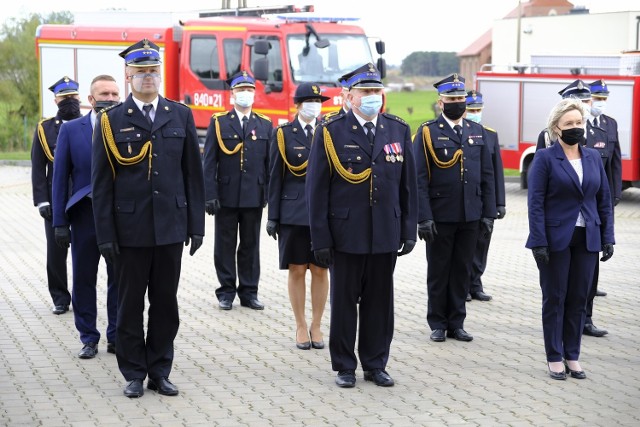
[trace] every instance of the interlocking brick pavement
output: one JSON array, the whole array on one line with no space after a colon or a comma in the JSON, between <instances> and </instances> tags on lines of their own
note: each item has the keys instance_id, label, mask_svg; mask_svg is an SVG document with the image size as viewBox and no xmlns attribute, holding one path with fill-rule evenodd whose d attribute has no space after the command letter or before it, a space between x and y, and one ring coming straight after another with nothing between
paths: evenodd
<instances>
[{"instance_id":1,"label":"interlocking brick pavement","mask_svg":"<svg viewBox=\"0 0 640 427\"><path fill-rule=\"evenodd\" d=\"M617 244L614 257L601 267L601 287L609 296L596 298L594 324L611 332L604 338L584 337L581 362L588 376L586 380L553 381L547 376L541 328L541 297L534 260L524 245L527 234L526 192L514 182L507 184L507 217L496 224L487 271L484 277L485 290L494 296L493 302L469 302L465 329L476 337L470 344L449 340L443 343L431 343L426 322L426 261L423 241L410 254L397 260L395 289L396 324L388 370L396 381L394 388L380 388L364 380L359 370L355 389L341 389L335 386L328 350L299 351L295 347L295 326L287 295L286 272L278 270L277 244L263 232L261 243L262 271L260 298L267 306L263 312L240 307L237 300L229 313L218 310L214 290L217 285L213 268L213 218L207 216L207 233L201 250L192 258L185 253L179 296L181 321L171 379L180 389L179 397L166 397L147 390L141 399L128 399L122 395L123 379L103 338L96 359L82 361L75 356L81 347L71 314L53 316L46 281L43 224L31 201L30 170L27 166L1 165L0 174L0 424L14 426L32 425L53 426L138 426L269 426L292 425L325 426L529 426L640 425L640 326L638 321L640 264L640 190L628 189L616 211ZM99 271L99 326L103 334L106 328L106 276L103 264ZM322 325L328 342L329 305Z\"/></svg>"}]
</instances>

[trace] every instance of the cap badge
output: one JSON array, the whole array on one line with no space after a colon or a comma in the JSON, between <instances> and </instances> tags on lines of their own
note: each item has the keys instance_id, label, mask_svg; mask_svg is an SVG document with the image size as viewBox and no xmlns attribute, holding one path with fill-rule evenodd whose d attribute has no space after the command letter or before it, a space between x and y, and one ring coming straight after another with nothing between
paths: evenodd
<instances>
[{"instance_id":1,"label":"cap badge","mask_svg":"<svg viewBox=\"0 0 640 427\"><path fill-rule=\"evenodd\" d=\"M150 47L148 39L144 38L146 39L143 39L143 48L146 49L150 49Z\"/></svg>"},{"instance_id":2,"label":"cap badge","mask_svg":"<svg viewBox=\"0 0 640 427\"><path fill-rule=\"evenodd\" d=\"M582 81L579 81L577 87L580 91L581 90L584 88Z\"/></svg>"},{"instance_id":3,"label":"cap badge","mask_svg":"<svg viewBox=\"0 0 640 427\"><path fill-rule=\"evenodd\" d=\"M372 73L376 72L375 71L375 68L373 64L371 63L368 64L369 68L369 72Z\"/></svg>"},{"instance_id":4,"label":"cap badge","mask_svg":"<svg viewBox=\"0 0 640 427\"><path fill-rule=\"evenodd\" d=\"M314 94L320 94L320 92L317 86L314 85L311 87Z\"/></svg>"},{"instance_id":5,"label":"cap badge","mask_svg":"<svg viewBox=\"0 0 640 427\"><path fill-rule=\"evenodd\" d=\"M64 82L67 83L69 83L70 79L66 76L64 78Z\"/></svg>"},{"instance_id":6,"label":"cap badge","mask_svg":"<svg viewBox=\"0 0 640 427\"><path fill-rule=\"evenodd\" d=\"M459 82L458 75L459 74L455 73L453 75L453 82Z\"/></svg>"}]
</instances>

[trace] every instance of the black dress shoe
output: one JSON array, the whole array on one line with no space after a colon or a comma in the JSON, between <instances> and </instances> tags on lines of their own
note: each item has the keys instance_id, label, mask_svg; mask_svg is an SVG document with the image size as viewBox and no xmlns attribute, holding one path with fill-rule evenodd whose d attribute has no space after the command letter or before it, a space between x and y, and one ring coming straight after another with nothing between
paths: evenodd
<instances>
[{"instance_id":1,"label":"black dress shoe","mask_svg":"<svg viewBox=\"0 0 640 427\"><path fill-rule=\"evenodd\" d=\"M549 375L552 379L557 380L566 380L566 374L564 370L559 372L552 371L550 368L548 362L547 364Z\"/></svg>"},{"instance_id":2,"label":"black dress shoe","mask_svg":"<svg viewBox=\"0 0 640 427\"><path fill-rule=\"evenodd\" d=\"M583 330L583 335L586 335L596 337L602 337L607 334L609 334L607 330L597 328L594 324L590 323L589 324L585 324Z\"/></svg>"},{"instance_id":3,"label":"black dress shoe","mask_svg":"<svg viewBox=\"0 0 640 427\"><path fill-rule=\"evenodd\" d=\"M254 299L245 300L241 300L241 306L248 307L254 310L263 310L265 305L261 303L257 298L252 298Z\"/></svg>"},{"instance_id":4,"label":"black dress shoe","mask_svg":"<svg viewBox=\"0 0 640 427\"><path fill-rule=\"evenodd\" d=\"M57 305L52 309L52 313L58 315L64 314L65 313L69 311L69 306L67 305Z\"/></svg>"},{"instance_id":5,"label":"black dress shoe","mask_svg":"<svg viewBox=\"0 0 640 427\"><path fill-rule=\"evenodd\" d=\"M231 310L232 308L232 302L229 300L224 299L219 301L219 308L222 310Z\"/></svg>"},{"instance_id":6,"label":"black dress shoe","mask_svg":"<svg viewBox=\"0 0 640 427\"><path fill-rule=\"evenodd\" d=\"M166 377L162 377L154 380L149 379L147 384L147 388L151 390L158 391L159 394L169 396L174 396L179 394L178 388L174 385Z\"/></svg>"},{"instance_id":7,"label":"black dress shoe","mask_svg":"<svg viewBox=\"0 0 640 427\"><path fill-rule=\"evenodd\" d=\"M326 346L325 345L323 340L318 341L314 341L312 337L311 330L309 331L309 335L311 339L311 344L312 348L317 349L322 349Z\"/></svg>"},{"instance_id":8,"label":"black dress shoe","mask_svg":"<svg viewBox=\"0 0 640 427\"><path fill-rule=\"evenodd\" d=\"M116 354L116 344L112 342L108 342L107 345L107 353Z\"/></svg>"},{"instance_id":9,"label":"black dress shoe","mask_svg":"<svg viewBox=\"0 0 640 427\"><path fill-rule=\"evenodd\" d=\"M595 295L598 296L606 296L607 294L607 292L599 290L597 290Z\"/></svg>"},{"instance_id":10,"label":"black dress shoe","mask_svg":"<svg viewBox=\"0 0 640 427\"><path fill-rule=\"evenodd\" d=\"M430 336L430 340L437 342L444 342L446 339L445 334L445 330L443 329L437 329L433 330Z\"/></svg>"},{"instance_id":11,"label":"black dress shoe","mask_svg":"<svg viewBox=\"0 0 640 427\"><path fill-rule=\"evenodd\" d=\"M468 302L472 301L472 297L470 293L468 293L466 297L466 302Z\"/></svg>"},{"instance_id":12,"label":"black dress shoe","mask_svg":"<svg viewBox=\"0 0 640 427\"><path fill-rule=\"evenodd\" d=\"M144 394L143 383L143 379L135 379L128 382L123 391L125 396L131 398L136 398L140 397Z\"/></svg>"},{"instance_id":13,"label":"black dress shoe","mask_svg":"<svg viewBox=\"0 0 640 427\"><path fill-rule=\"evenodd\" d=\"M390 387L394 385L394 380L389 376L387 372L381 369L373 369L375 370L365 371L364 376L365 381L373 381L377 386L386 387Z\"/></svg>"},{"instance_id":14,"label":"black dress shoe","mask_svg":"<svg viewBox=\"0 0 640 427\"><path fill-rule=\"evenodd\" d=\"M82 359L90 359L95 357L98 352L98 348L97 343L90 343L84 344L82 350L78 353L78 357Z\"/></svg>"},{"instance_id":15,"label":"black dress shoe","mask_svg":"<svg viewBox=\"0 0 640 427\"><path fill-rule=\"evenodd\" d=\"M456 329L447 331L447 337L449 338L453 338L459 341L461 341L468 342L473 340L473 336L467 333L464 329L460 328Z\"/></svg>"},{"instance_id":16,"label":"black dress shoe","mask_svg":"<svg viewBox=\"0 0 640 427\"><path fill-rule=\"evenodd\" d=\"M579 379L586 379L586 374L583 370L579 371L575 371L571 369L568 365L567 361L565 359L564 363L565 365L565 369L566 373L569 373L572 378Z\"/></svg>"},{"instance_id":17,"label":"black dress shoe","mask_svg":"<svg viewBox=\"0 0 640 427\"><path fill-rule=\"evenodd\" d=\"M342 388L350 388L354 387L356 382L355 371L353 370L344 370L338 372L337 376L335 381L338 386Z\"/></svg>"},{"instance_id":18,"label":"black dress shoe","mask_svg":"<svg viewBox=\"0 0 640 427\"><path fill-rule=\"evenodd\" d=\"M472 292L471 295L472 298L477 300L484 301L490 301L492 298L493 297L487 294L482 291L478 291L480 292Z\"/></svg>"}]
</instances>

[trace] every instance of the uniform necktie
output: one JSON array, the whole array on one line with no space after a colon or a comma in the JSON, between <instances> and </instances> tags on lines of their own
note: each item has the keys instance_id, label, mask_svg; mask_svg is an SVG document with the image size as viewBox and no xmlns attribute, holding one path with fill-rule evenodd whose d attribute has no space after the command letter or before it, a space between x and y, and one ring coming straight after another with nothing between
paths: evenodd
<instances>
[{"instance_id":1,"label":"uniform necktie","mask_svg":"<svg viewBox=\"0 0 640 427\"><path fill-rule=\"evenodd\" d=\"M147 105L143 105L144 114L147 121L149 125L149 127L152 127L153 123L153 121L151 118L150 113L153 108L153 105L151 104L145 104Z\"/></svg>"},{"instance_id":2,"label":"uniform necktie","mask_svg":"<svg viewBox=\"0 0 640 427\"><path fill-rule=\"evenodd\" d=\"M598 127L598 119L596 116L593 120L593 123L595 127Z\"/></svg>"},{"instance_id":3,"label":"uniform necktie","mask_svg":"<svg viewBox=\"0 0 640 427\"><path fill-rule=\"evenodd\" d=\"M458 137L461 139L462 129L463 128L459 125L455 125L454 128L455 131Z\"/></svg>"},{"instance_id":4,"label":"uniform necktie","mask_svg":"<svg viewBox=\"0 0 640 427\"><path fill-rule=\"evenodd\" d=\"M373 147L374 142L374 138L375 136L373 130L375 126L374 125L372 122L366 122L364 125L367 130L367 136L370 143Z\"/></svg>"},{"instance_id":5,"label":"uniform necktie","mask_svg":"<svg viewBox=\"0 0 640 427\"><path fill-rule=\"evenodd\" d=\"M248 123L248 119L247 116L244 116L242 119L242 125L243 135L246 139Z\"/></svg>"},{"instance_id":6,"label":"uniform necktie","mask_svg":"<svg viewBox=\"0 0 640 427\"><path fill-rule=\"evenodd\" d=\"M309 124L308 123L305 127L307 139L310 145L312 141L313 131L313 127Z\"/></svg>"}]
</instances>

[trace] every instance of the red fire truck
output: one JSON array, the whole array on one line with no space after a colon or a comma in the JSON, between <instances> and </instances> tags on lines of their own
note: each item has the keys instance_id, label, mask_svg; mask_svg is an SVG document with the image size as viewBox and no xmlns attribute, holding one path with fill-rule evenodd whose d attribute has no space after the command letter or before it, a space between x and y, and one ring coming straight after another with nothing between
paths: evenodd
<instances>
[{"instance_id":1,"label":"red fire truck","mask_svg":"<svg viewBox=\"0 0 640 427\"><path fill-rule=\"evenodd\" d=\"M127 95L123 62L118 53L137 41L146 38L159 45L163 59L163 86L161 93L168 98L181 101L192 108L200 137L204 138L211 114L231 109L230 93L225 80L239 70L249 70L257 80L254 110L270 117L277 124L290 120L296 112L292 99L297 85L303 82L317 82L331 100L323 105L323 114L339 109L341 105L339 77L365 63L374 62L369 41L363 30L352 22L354 18L316 16L308 6L305 12L274 15L245 16L239 8L235 16L214 16L216 12L203 13L198 18L180 21L178 25L149 27L131 26L57 25L42 25L37 29L36 44L40 75L41 110L44 117L55 115L56 108L47 87L64 75L68 75L80 83L81 101L86 102L91 80L99 74L109 74L115 77L123 95ZM384 54L384 43L379 41L374 44L379 55ZM381 55L376 62L383 73L387 67ZM114 22L107 11L104 22ZM218 14L225 15L230 11L224 10ZM261 8L258 13L270 12ZM290 6L286 11L298 10Z\"/></svg>"},{"instance_id":2,"label":"red fire truck","mask_svg":"<svg viewBox=\"0 0 640 427\"><path fill-rule=\"evenodd\" d=\"M505 168L520 169L521 188L526 188L527 171L533 157L539 132L546 126L548 116L555 103L560 100L559 91L578 78L588 84L598 79L604 79L610 91L606 113L618 121L623 173L623 189L632 186L640 186L640 73L634 71L636 75L602 74L606 70L598 70L602 73L581 74L579 68L573 67L571 71L568 66L565 73L557 69L552 73L526 72L522 69L510 72L479 71L476 78L477 90L483 94L485 105L483 112L483 123L497 130L499 134L503 163ZM581 69L589 72L588 66Z\"/></svg>"}]
</instances>

